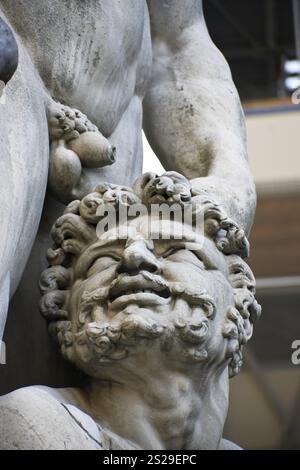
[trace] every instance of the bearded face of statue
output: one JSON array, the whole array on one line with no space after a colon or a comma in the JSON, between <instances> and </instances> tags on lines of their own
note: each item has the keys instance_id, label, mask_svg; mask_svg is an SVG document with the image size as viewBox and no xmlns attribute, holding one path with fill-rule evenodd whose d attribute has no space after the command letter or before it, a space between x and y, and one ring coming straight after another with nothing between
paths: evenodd
<instances>
[{"instance_id":1,"label":"bearded face of statue","mask_svg":"<svg viewBox=\"0 0 300 470\"><path fill-rule=\"evenodd\" d=\"M226 258L209 238L195 233L190 227L184 227L181 239L170 238L178 230L183 228L176 222L161 223L157 221L155 240L149 239L147 218L140 218L133 231L127 226L127 238L107 231L81 254L73 265L73 280L68 299L68 309L70 313L74 346L73 359L78 366L89 375L100 378L106 369L111 369L113 364L121 362L135 368L143 351L156 356L158 360L178 364L207 364L214 360L217 367L224 366L225 347L223 333L225 319L228 308L234 305L233 289L228 281L228 270Z\"/></svg>"},{"instance_id":2,"label":"bearded face of statue","mask_svg":"<svg viewBox=\"0 0 300 470\"><path fill-rule=\"evenodd\" d=\"M51 233L54 243L47 256L50 266L41 276L41 312L48 320L50 333L57 339L63 355L91 377L111 379L113 373L122 373L129 368L134 372L139 367L146 368L165 363L166 367L180 367L189 372L198 366L208 374L227 367L231 376L238 373L242 364L242 347L252 336L253 324L260 315L261 310L255 298L255 280L251 270L242 259L248 252L248 243L244 233L214 202L201 195L194 196L188 182L181 184L184 177L176 174L166 174L160 178L147 174L134 184L134 189L105 184L100 185L81 201L73 201L54 225ZM175 201L180 210L187 205L192 218L158 217L149 212L149 199L154 203L157 192L159 204L163 199L168 209ZM107 206L120 216L110 228L103 229L104 215ZM121 216L122 206L128 209L128 217ZM203 217L194 219L199 212Z\"/></svg>"}]
</instances>

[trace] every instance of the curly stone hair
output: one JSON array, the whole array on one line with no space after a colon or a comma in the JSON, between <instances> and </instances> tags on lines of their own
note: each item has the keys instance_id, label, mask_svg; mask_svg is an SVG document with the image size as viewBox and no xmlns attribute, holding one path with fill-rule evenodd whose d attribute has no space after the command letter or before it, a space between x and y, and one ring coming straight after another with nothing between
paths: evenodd
<instances>
[{"instance_id":1,"label":"curly stone hair","mask_svg":"<svg viewBox=\"0 0 300 470\"><path fill-rule=\"evenodd\" d=\"M255 299L255 280L250 268L242 258L248 256L249 244L243 231L230 219L225 214L220 206L206 196L193 194L189 181L179 173L169 172L160 177L152 173L148 173L139 178L133 188L124 187L106 183L99 185L89 194L80 201L76 200L69 204L63 214L55 223L50 234L55 244L47 253L49 268L41 274L40 287L42 296L40 304L41 313L49 321L49 331L58 341L63 355L72 361L73 335L71 329L71 323L67 307L69 290L72 285L72 266L74 261L87 246L97 240L96 227L101 218L97 209L102 205L110 203L118 210L121 204L129 207L133 205L142 203L148 206L155 203L166 203L170 205L177 203L181 205L191 204L194 215L199 210L203 211L205 232L215 243L217 247L226 257L229 268L229 281L234 291L235 306L228 309L223 335L227 342L226 361L228 361L230 377L236 375L240 370L242 363L242 347L251 337L254 323L261 313L261 308Z\"/></svg>"},{"instance_id":2,"label":"curly stone hair","mask_svg":"<svg viewBox=\"0 0 300 470\"><path fill-rule=\"evenodd\" d=\"M230 360L229 367L230 376L232 377L238 374L242 365L242 354L243 346L248 342L252 335L254 322L261 316L261 307L255 299L255 287L256 285L254 276L249 266L238 256L233 255L228 256L229 274L229 280L234 292L235 306L228 309L225 326L223 331L223 335L228 341L227 352L227 356Z\"/></svg>"}]
</instances>

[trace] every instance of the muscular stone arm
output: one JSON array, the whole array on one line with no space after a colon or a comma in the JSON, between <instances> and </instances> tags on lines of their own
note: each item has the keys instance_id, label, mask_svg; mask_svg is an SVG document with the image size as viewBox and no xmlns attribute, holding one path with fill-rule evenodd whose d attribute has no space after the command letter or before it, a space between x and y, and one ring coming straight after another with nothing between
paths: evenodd
<instances>
[{"instance_id":1,"label":"muscular stone arm","mask_svg":"<svg viewBox=\"0 0 300 470\"><path fill-rule=\"evenodd\" d=\"M228 64L209 36L203 15L202 0L148 0L153 44L153 69L151 82L144 103L144 129L151 145L167 170L176 170L192 180L192 185L195 190L209 195L222 204L229 215L248 232L250 230L256 199L254 187L247 161L246 138L244 119L238 95L233 82Z\"/></svg>"}]
</instances>

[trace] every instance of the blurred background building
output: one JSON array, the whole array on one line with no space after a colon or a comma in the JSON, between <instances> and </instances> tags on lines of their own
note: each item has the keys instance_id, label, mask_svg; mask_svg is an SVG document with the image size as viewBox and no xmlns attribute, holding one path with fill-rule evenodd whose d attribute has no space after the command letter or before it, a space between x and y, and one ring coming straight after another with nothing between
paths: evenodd
<instances>
[{"instance_id":1,"label":"blurred background building","mask_svg":"<svg viewBox=\"0 0 300 470\"><path fill-rule=\"evenodd\" d=\"M257 278L257 288L258 298L263 308L263 314L256 326L254 336L245 352L245 365L242 373L231 381L231 400L225 435L246 449L276 449L283 448L300 449L300 365L292 365L292 343L300 338L300 151L300 0L204 0L205 16L211 36L230 64L234 80L241 96L247 121L250 163L257 184L258 198L257 213L251 236L251 249L250 264ZM145 170L163 171L145 141Z\"/></svg>"}]
</instances>

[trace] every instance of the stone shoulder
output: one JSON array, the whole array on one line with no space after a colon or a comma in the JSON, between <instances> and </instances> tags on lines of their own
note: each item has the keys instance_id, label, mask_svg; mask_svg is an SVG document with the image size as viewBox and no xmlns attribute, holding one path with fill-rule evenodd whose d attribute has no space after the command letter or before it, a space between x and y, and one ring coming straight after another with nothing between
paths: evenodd
<instances>
[{"instance_id":1,"label":"stone shoulder","mask_svg":"<svg viewBox=\"0 0 300 470\"><path fill-rule=\"evenodd\" d=\"M99 443L95 437L89 435L74 418L65 406L45 390L35 387L29 387L20 389L4 396L0 397L0 450L77 450L82 449L93 450L100 450L103 446L99 431Z\"/></svg>"}]
</instances>

